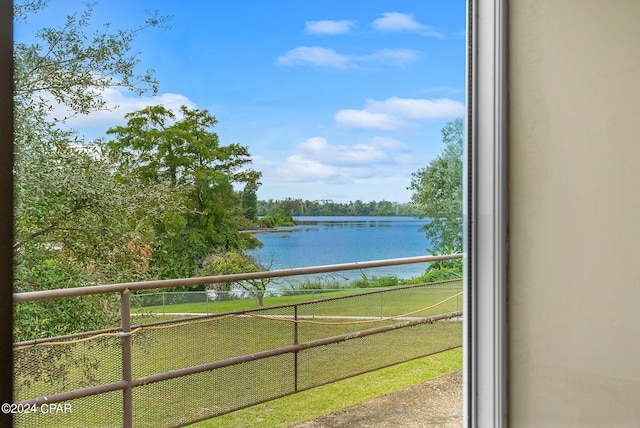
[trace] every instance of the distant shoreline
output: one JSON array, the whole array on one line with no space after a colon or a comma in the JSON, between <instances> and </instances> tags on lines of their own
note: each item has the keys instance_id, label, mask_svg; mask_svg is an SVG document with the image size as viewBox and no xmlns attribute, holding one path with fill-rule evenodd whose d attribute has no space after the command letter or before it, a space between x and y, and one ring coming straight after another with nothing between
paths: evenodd
<instances>
[{"instance_id":1,"label":"distant shoreline","mask_svg":"<svg viewBox=\"0 0 640 428\"><path fill-rule=\"evenodd\" d=\"M239 232L256 233L276 232L280 229L276 227L272 227L268 228L257 228L242 230Z\"/></svg>"}]
</instances>

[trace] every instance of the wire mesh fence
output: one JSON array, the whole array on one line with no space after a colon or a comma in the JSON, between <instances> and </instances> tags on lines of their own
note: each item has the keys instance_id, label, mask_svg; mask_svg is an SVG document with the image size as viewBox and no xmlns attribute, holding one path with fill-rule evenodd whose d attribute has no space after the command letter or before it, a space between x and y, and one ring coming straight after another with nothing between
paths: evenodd
<instances>
[{"instance_id":1,"label":"wire mesh fence","mask_svg":"<svg viewBox=\"0 0 640 428\"><path fill-rule=\"evenodd\" d=\"M262 306L268 306L275 301L280 301L283 296L294 297L299 301L312 301L338 294L343 295L358 294L371 290L360 288L346 288L291 289L279 288L263 291L244 290L238 291L211 290L199 291L167 291L136 294L132 295L132 312L139 315L170 315L175 314L179 315L192 313L213 314L225 312L231 307L245 309L258 309ZM258 293L262 296L262 302L257 297Z\"/></svg>"},{"instance_id":2,"label":"wire mesh fence","mask_svg":"<svg viewBox=\"0 0 640 428\"><path fill-rule=\"evenodd\" d=\"M14 415L17 427L92 427L128 426L145 427L180 426L379 368L461 346L462 342L460 280L446 283L401 287L377 291L340 293L328 292L298 303L227 312L208 312L197 306L204 303L194 296L181 296L179 303L191 315L173 319L156 314L154 318L133 313L130 333L111 329L15 344L15 399L30 410ZM159 296L155 296L137 307L157 307Z\"/></svg>"}]
</instances>

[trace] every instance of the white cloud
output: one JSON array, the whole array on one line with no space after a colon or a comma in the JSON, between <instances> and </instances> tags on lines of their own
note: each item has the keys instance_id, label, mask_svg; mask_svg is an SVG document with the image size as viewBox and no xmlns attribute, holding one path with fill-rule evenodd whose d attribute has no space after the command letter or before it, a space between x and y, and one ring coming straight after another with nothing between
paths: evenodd
<instances>
[{"instance_id":1,"label":"white cloud","mask_svg":"<svg viewBox=\"0 0 640 428\"><path fill-rule=\"evenodd\" d=\"M334 115L334 119L339 123L343 125L356 128L373 129L385 130L388 131L397 129L405 126L405 123L401 120L385 113L370 111L366 109L362 110L344 109Z\"/></svg>"},{"instance_id":2,"label":"white cloud","mask_svg":"<svg viewBox=\"0 0 640 428\"><path fill-rule=\"evenodd\" d=\"M350 59L346 56L339 54L331 49L319 47L298 47L278 57L277 59L280 64L291 66L298 65L303 65L307 64L321 67L336 68L345 68L350 64Z\"/></svg>"},{"instance_id":3,"label":"white cloud","mask_svg":"<svg viewBox=\"0 0 640 428\"><path fill-rule=\"evenodd\" d=\"M395 12L390 12L386 13L383 13L381 18L379 18L373 21L372 25L376 30L383 31L420 31L423 27L423 25L416 21L412 15Z\"/></svg>"},{"instance_id":4,"label":"white cloud","mask_svg":"<svg viewBox=\"0 0 640 428\"><path fill-rule=\"evenodd\" d=\"M426 36L442 38L442 34L435 31L429 27L416 21L413 15L396 12L388 12L382 14L382 17L375 20L372 23L373 28L379 31L386 32L414 32Z\"/></svg>"},{"instance_id":5,"label":"white cloud","mask_svg":"<svg viewBox=\"0 0 640 428\"><path fill-rule=\"evenodd\" d=\"M277 58L278 63L288 66L308 65L320 67L344 69L362 64L373 64L375 63L396 66L405 66L417 60L420 54L418 51L407 49L388 49L376 51L371 54L363 55L346 55L338 53L332 49L320 47L307 47L303 46L292 49Z\"/></svg>"},{"instance_id":6,"label":"white cloud","mask_svg":"<svg viewBox=\"0 0 640 428\"><path fill-rule=\"evenodd\" d=\"M324 181L328 180L331 181L337 177L337 172L335 167L323 164L314 160L307 158L300 154L295 154L287 157L285 163L275 170L275 181L296 182L301 182Z\"/></svg>"},{"instance_id":7,"label":"white cloud","mask_svg":"<svg viewBox=\"0 0 640 428\"><path fill-rule=\"evenodd\" d=\"M297 152L287 157L285 162L276 167L264 171L265 177L272 181L295 183L354 183L364 179L373 179L394 165L401 164L414 163L413 155L409 154L407 145L394 139L379 137L373 138L369 142L350 145L338 145L330 144L325 137L313 137L297 145Z\"/></svg>"},{"instance_id":8,"label":"white cloud","mask_svg":"<svg viewBox=\"0 0 640 428\"><path fill-rule=\"evenodd\" d=\"M309 34L321 34L328 35L345 34L350 32L356 25L355 21L343 20L332 21L330 20L322 20L318 21L309 21L305 23L305 32Z\"/></svg>"},{"instance_id":9,"label":"white cloud","mask_svg":"<svg viewBox=\"0 0 640 428\"><path fill-rule=\"evenodd\" d=\"M271 173L266 173L265 177L268 181L294 183L335 184L352 184L359 180L375 177L376 171L370 165L352 166L339 166L331 165L309 158L303 154L295 154L286 158L285 162Z\"/></svg>"},{"instance_id":10,"label":"white cloud","mask_svg":"<svg viewBox=\"0 0 640 428\"><path fill-rule=\"evenodd\" d=\"M298 147L306 151L315 152L320 152L328 148L328 143L326 139L322 137L313 137L302 143Z\"/></svg>"},{"instance_id":11,"label":"white cloud","mask_svg":"<svg viewBox=\"0 0 640 428\"><path fill-rule=\"evenodd\" d=\"M376 145L358 144L352 146L336 145L330 145L324 137L313 137L297 146L307 158L312 158L326 163L335 165L348 164L368 164L378 162L384 162L389 160L389 156Z\"/></svg>"},{"instance_id":12,"label":"white cloud","mask_svg":"<svg viewBox=\"0 0 640 428\"><path fill-rule=\"evenodd\" d=\"M91 127L110 127L125 123L125 114L153 105L162 105L177 113L181 105L185 105L191 108L195 108L195 104L185 96L180 94L167 93L152 97L146 96L142 97L136 96L122 88L111 87L103 90L100 95L102 96L106 103L107 110L100 110L84 115L73 116L65 122L67 126L76 127L90 126ZM68 113L65 107L61 105L55 105L54 110L51 114L52 117L67 117Z\"/></svg>"},{"instance_id":13,"label":"white cloud","mask_svg":"<svg viewBox=\"0 0 640 428\"><path fill-rule=\"evenodd\" d=\"M346 126L365 129L394 130L409 125L418 121L453 118L463 116L465 111L463 103L449 99L417 99L393 97L383 101L378 101L367 98L365 107L361 110L347 109L341 110L334 115L334 119L339 123Z\"/></svg>"},{"instance_id":14,"label":"white cloud","mask_svg":"<svg viewBox=\"0 0 640 428\"><path fill-rule=\"evenodd\" d=\"M384 101L377 101L368 99L366 109L373 111L386 113L392 115L412 119L421 120L447 118L451 118L464 115L464 105L460 102L445 98L432 100L426 99L411 99L407 98L391 97Z\"/></svg>"},{"instance_id":15,"label":"white cloud","mask_svg":"<svg viewBox=\"0 0 640 428\"><path fill-rule=\"evenodd\" d=\"M272 166L275 165L275 162L265 158L264 156L258 155L252 155L252 160L251 162L254 168L260 169L262 167L267 167L267 168Z\"/></svg>"}]
</instances>

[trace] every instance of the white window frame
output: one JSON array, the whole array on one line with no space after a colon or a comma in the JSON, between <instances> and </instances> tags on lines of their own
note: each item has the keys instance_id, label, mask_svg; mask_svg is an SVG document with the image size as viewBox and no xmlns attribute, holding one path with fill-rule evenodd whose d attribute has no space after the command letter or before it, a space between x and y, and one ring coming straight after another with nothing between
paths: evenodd
<instances>
[{"instance_id":1,"label":"white window frame","mask_svg":"<svg viewBox=\"0 0 640 428\"><path fill-rule=\"evenodd\" d=\"M465 242L466 262L465 267L464 376L464 422L467 427L507 427L507 354L506 340L507 324L506 308L507 222L506 152L507 144L507 86L506 59L507 23L506 0L468 0L467 5L467 63L466 172L464 215L467 234Z\"/></svg>"}]
</instances>

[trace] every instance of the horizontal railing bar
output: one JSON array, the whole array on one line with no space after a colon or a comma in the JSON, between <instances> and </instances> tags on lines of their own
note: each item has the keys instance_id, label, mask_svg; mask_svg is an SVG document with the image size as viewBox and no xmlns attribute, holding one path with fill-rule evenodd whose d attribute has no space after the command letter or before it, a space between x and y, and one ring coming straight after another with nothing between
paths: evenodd
<instances>
[{"instance_id":1,"label":"horizontal railing bar","mask_svg":"<svg viewBox=\"0 0 640 428\"><path fill-rule=\"evenodd\" d=\"M268 271L249 273L164 280L109 284L82 287L14 293L13 297L14 303L23 302L54 299L56 298L71 297L140 290L199 285L240 281L254 279L282 277L331 272L410 264L434 262L462 258L463 254L448 254L450 255L423 256L348 263Z\"/></svg>"},{"instance_id":2,"label":"horizontal railing bar","mask_svg":"<svg viewBox=\"0 0 640 428\"><path fill-rule=\"evenodd\" d=\"M316 340L255 353L171 371L151 375L135 379L130 382L122 381L70 391L22 401L16 404L25 405L38 405L48 403L56 403L123 389L129 386L137 387L212 370L294 352L299 352L303 350L386 332L397 329L432 323L443 320L462 316L462 311L458 311L426 318L407 321L397 324L388 325Z\"/></svg>"},{"instance_id":3,"label":"horizontal railing bar","mask_svg":"<svg viewBox=\"0 0 640 428\"><path fill-rule=\"evenodd\" d=\"M271 311L313 304L342 299L346 299L365 296L372 294L395 292L399 290L403 290L428 287L430 289L445 289L442 284L461 282L463 278L458 278L430 283L426 283L403 286L393 286L381 289L364 289L365 291L361 293L350 294L343 296L325 298L295 303L265 306L256 308L199 315L195 313L190 314L187 318L182 318L178 320L167 320L141 324L133 324L133 328L154 326L159 325L163 325L194 320L201 320L211 318L217 318L232 315L243 315L258 312ZM357 290L355 289L318 289L313 291L320 293L330 291L334 291ZM54 339L45 339L49 341ZM455 288L462 288L460 286Z\"/></svg>"},{"instance_id":4,"label":"horizontal railing bar","mask_svg":"<svg viewBox=\"0 0 640 428\"><path fill-rule=\"evenodd\" d=\"M373 294L395 292L402 290L427 287L430 289L451 289L445 284L463 281L459 278L429 283L425 283L402 286L396 286L380 289L361 289L366 291L361 293L351 294L345 296L324 298L310 301L269 306L241 310L207 314L202 314L192 313L184 318L152 322L141 324L133 324L132 329L151 327L176 323L182 323L196 320L201 321L201 320L225 317L231 315L241 316L247 314L290 308L312 304L316 304L328 301L358 297ZM50 342L57 342L69 339L84 337L106 333L113 333L121 331L121 327L113 327L105 329L88 331L59 336L34 339L14 343L12 347L16 348L24 346L35 346L41 343ZM354 290L356 289L319 289L314 292Z\"/></svg>"},{"instance_id":5,"label":"horizontal railing bar","mask_svg":"<svg viewBox=\"0 0 640 428\"><path fill-rule=\"evenodd\" d=\"M291 290L301 295L319 293L342 291L355 291L368 289L367 287L361 288L363 287L340 287L336 288L321 288L297 289ZM197 291L161 291L136 295L136 297L141 297L158 296L163 294L168 295L176 295L181 296L193 294L206 294L207 290L199 290ZM438 285L449 283L452 282L458 282L462 281L462 277L430 283L419 283L410 285L415 287L429 285L433 288L438 288L430 285ZM383 291L391 289L399 289L401 286L388 285L390 286L375 286ZM242 290L242 293L249 295L260 292L262 290ZM218 293L233 293L233 291L215 290ZM267 294L279 290L266 290ZM184 303L199 303L202 301L194 301L192 302L181 302ZM146 306L159 306L162 304L150 304ZM271 294L272 297L278 294ZM175 303L166 303L170 305Z\"/></svg>"},{"instance_id":6,"label":"horizontal railing bar","mask_svg":"<svg viewBox=\"0 0 640 428\"><path fill-rule=\"evenodd\" d=\"M342 342L349 340L386 332L400 328L411 327L423 324L430 324L438 321L462 316L462 311L458 311L431 317L402 322L402 323L383 326L321 339L254 353L190 367L152 375L132 380L132 387L140 386L212 370L253 361L285 354L297 352L316 347Z\"/></svg>"},{"instance_id":7,"label":"horizontal railing bar","mask_svg":"<svg viewBox=\"0 0 640 428\"><path fill-rule=\"evenodd\" d=\"M457 279L454 279L431 283L415 284L404 286L393 286L388 288L376 289L360 293L328 298L308 301L291 304L297 306L313 305L321 301L323 302L328 301L349 299L358 296L358 297L391 292L398 290L418 289L428 287L429 289L436 288L434 285L451 282L462 282L462 277ZM290 306L288 305L281 305L284 306ZM316 291L322 291L321 289Z\"/></svg>"},{"instance_id":8,"label":"horizontal railing bar","mask_svg":"<svg viewBox=\"0 0 640 428\"><path fill-rule=\"evenodd\" d=\"M438 354L463 347L461 345L457 345L455 346L451 346L425 354L394 362L368 369L355 372L353 374L335 378L334 380L323 381L313 385L299 388L297 392L307 391L319 387L324 386L358 376L380 370L395 366L412 361Z\"/></svg>"},{"instance_id":9,"label":"horizontal railing bar","mask_svg":"<svg viewBox=\"0 0 640 428\"><path fill-rule=\"evenodd\" d=\"M207 420L233 412L251 407L256 405L292 395L337 382L361 375L373 372L400 364L405 363L445 352L463 347L459 344L458 346L448 347L443 349L396 362L377 367L372 368L357 372L352 375L348 375L336 378L333 380L325 381L309 386L304 387L267 398L256 401L216 413L215 416L207 416L199 419L195 419L190 421L191 424Z\"/></svg>"}]
</instances>

